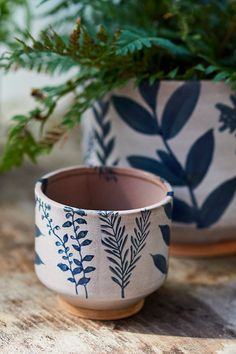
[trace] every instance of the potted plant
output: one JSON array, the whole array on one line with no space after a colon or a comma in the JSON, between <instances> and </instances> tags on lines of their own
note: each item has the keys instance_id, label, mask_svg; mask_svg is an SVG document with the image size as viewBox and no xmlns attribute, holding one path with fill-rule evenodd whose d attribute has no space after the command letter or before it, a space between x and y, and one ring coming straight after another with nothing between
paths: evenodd
<instances>
[{"instance_id":1,"label":"potted plant","mask_svg":"<svg viewBox=\"0 0 236 354\"><path fill-rule=\"evenodd\" d=\"M25 115L18 115L13 118L14 123L10 131L1 162L2 171L21 164L26 155L35 161L40 154L48 152L58 140L78 123L84 112L83 124L85 155L87 163L115 165L129 165L151 171L167 179L175 188L175 200L173 216L175 223L173 237L175 253L199 255L236 252L235 221L235 206L236 174L235 161L236 99L234 91L236 87L235 56L236 34L236 2L228 0L209 1L169 0L158 1L153 0L109 1L94 0L91 6L88 1L60 1L56 4L51 1L45 1L50 7L45 16L50 15L50 26L43 31L37 39L28 35L28 41L19 40L19 47L12 52L4 55L0 64L8 70L16 66L58 75L65 72L71 72L71 79L62 81L60 85L35 89L31 92L37 102L35 109ZM64 116L58 120L58 125L51 131L47 131L47 122L61 100L68 95L72 98ZM31 130L32 125L42 127L37 137ZM69 30L74 22L74 30Z\"/></svg>"}]
</instances>

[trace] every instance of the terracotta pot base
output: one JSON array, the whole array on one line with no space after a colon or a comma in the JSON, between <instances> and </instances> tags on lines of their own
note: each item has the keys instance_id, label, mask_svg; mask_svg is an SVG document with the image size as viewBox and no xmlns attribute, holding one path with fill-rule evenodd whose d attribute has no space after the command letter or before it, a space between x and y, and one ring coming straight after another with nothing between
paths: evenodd
<instances>
[{"instance_id":1,"label":"terracotta pot base","mask_svg":"<svg viewBox=\"0 0 236 354\"><path fill-rule=\"evenodd\" d=\"M234 241L230 241L208 244L172 244L170 248L170 254L173 256L194 257L210 257L223 256L227 255L236 254L236 240Z\"/></svg>"},{"instance_id":2,"label":"terracotta pot base","mask_svg":"<svg viewBox=\"0 0 236 354\"><path fill-rule=\"evenodd\" d=\"M142 308L144 304L144 299L141 300L137 303L127 308L115 310L100 310L81 308L74 306L66 301L60 297L58 297L58 300L61 306L68 312L72 314L81 318L84 318L94 320L116 320L129 317L134 315L139 312Z\"/></svg>"}]
</instances>

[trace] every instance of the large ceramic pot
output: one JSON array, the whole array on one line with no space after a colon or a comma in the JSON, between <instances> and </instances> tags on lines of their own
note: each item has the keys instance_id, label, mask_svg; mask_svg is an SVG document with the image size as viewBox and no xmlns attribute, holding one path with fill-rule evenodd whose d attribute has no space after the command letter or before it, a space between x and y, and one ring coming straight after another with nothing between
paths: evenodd
<instances>
[{"instance_id":1,"label":"large ceramic pot","mask_svg":"<svg viewBox=\"0 0 236 354\"><path fill-rule=\"evenodd\" d=\"M174 227L172 239L173 245L172 251L176 254L203 255L236 252L236 202L235 198L236 182L236 97L224 83L220 82L216 83L209 81L191 81L187 82L173 81L164 81L158 82L150 85L144 80L137 89L131 85L113 92L101 102L95 105L92 113L88 111L83 120L85 162L89 164L130 166L146 170L161 176L171 183L175 190L175 197L173 217Z\"/></svg>"}]
</instances>

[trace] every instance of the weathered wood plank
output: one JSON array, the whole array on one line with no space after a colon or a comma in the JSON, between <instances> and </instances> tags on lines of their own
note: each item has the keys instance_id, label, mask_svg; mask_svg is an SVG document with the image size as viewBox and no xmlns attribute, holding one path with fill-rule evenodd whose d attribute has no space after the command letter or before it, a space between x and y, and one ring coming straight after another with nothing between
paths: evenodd
<instances>
[{"instance_id":1,"label":"weathered wood plank","mask_svg":"<svg viewBox=\"0 0 236 354\"><path fill-rule=\"evenodd\" d=\"M58 304L53 293L46 289L36 278L33 267L33 245L34 239L33 202L34 204L32 189L35 177L41 175L51 164L50 169L55 168L63 160L49 160L43 168L27 167L19 171L0 176L0 338L0 353L5 354L24 353L22 354L46 353L101 354L105 353L130 354L173 353L177 354L186 353L236 353L236 257L205 260L177 259L171 259L169 276L165 286L148 298L143 310L137 315L132 318L115 322L94 322L77 318L65 312Z\"/></svg>"}]
</instances>

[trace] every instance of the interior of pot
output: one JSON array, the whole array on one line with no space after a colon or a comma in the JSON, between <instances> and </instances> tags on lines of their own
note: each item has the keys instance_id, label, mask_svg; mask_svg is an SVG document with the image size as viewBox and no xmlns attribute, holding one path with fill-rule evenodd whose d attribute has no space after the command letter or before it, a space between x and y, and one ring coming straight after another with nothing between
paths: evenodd
<instances>
[{"instance_id":1,"label":"interior of pot","mask_svg":"<svg viewBox=\"0 0 236 354\"><path fill-rule=\"evenodd\" d=\"M65 205L83 209L98 210L125 210L143 208L161 202L165 197L168 190L167 186L156 177L141 171L119 168L77 168L60 172L49 177L43 188L44 194L52 200Z\"/></svg>"}]
</instances>

